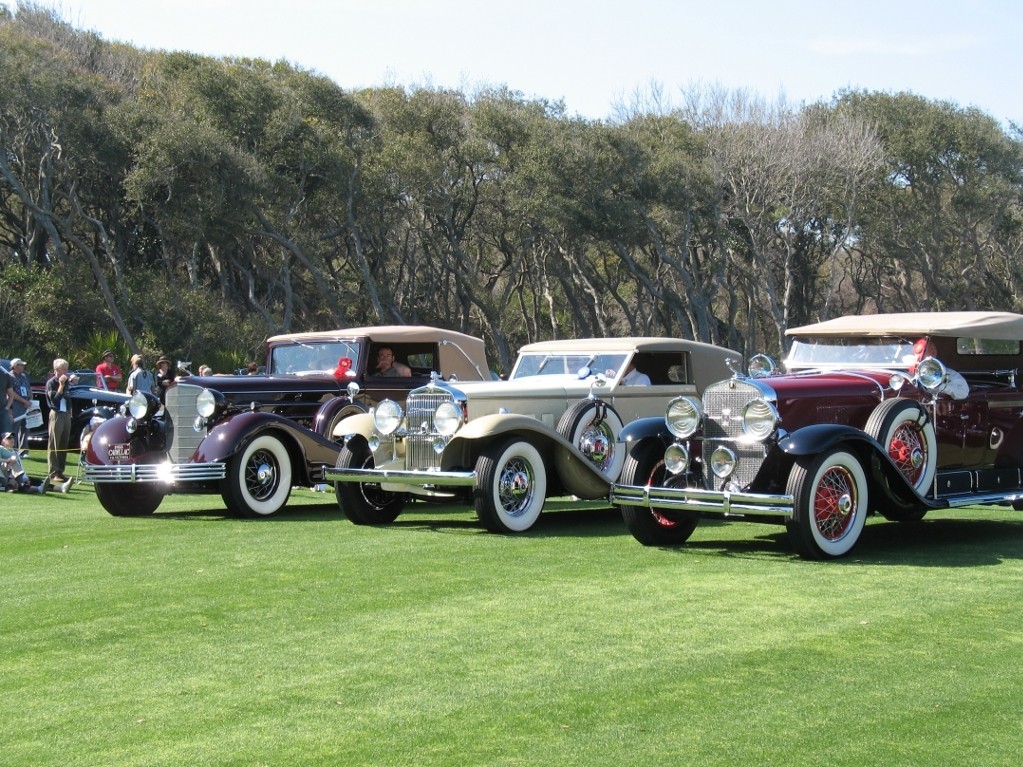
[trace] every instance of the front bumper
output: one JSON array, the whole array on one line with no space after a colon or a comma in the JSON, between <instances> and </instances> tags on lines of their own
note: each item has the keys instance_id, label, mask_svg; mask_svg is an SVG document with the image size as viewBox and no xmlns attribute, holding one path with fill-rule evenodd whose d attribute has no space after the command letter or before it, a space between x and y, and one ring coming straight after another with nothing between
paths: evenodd
<instances>
[{"instance_id":1,"label":"front bumper","mask_svg":"<svg viewBox=\"0 0 1023 767\"><path fill-rule=\"evenodd\" d=\"M475 487L477 483L475 471L420 471L376 468L372 469L344 468L331 467L324 470L324 482L335 482L377 483L381 484L428 488L433 487Z\"/></svg>"},{"instance_id":2,"label":"front bumper","mask_svg":"<svg viewBox=\"0 0 1023 767\"><path fill-rule=\"evenodd\" d=\"M119 464L103 465L83 464L83 481L95 483L177 483L221 480L226 477L226 463L219 462L174 464L169 462L154 464Z\"/></svg>"},{"instance_id":3,"label":"front bumper","mask_svg":"<svg viewBox=\"0 0 1023 767\"><path fill-rule=\"evenodd\" d=\"M698 488L684 488L619 485L612 485L610 500L612 504L650 508L658 511L703 512L746 517L759 516L792 518L794 497L786 494L764 494L706 490Z\"/></svg>"}]
</instances>

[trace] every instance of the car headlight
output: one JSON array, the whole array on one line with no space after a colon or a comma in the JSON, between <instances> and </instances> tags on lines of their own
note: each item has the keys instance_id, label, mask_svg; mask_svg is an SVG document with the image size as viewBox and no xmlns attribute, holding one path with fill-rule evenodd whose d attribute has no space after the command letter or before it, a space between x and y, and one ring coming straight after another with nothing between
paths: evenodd
<instances>
[{"instance_id":1,"label":"car headlight","mask_svg":"<svg viewBox=\"0 0 1023 767\"><path fill-rule=\"evenodd\" d=\"M758 441L763 441L772 435L780 418L775 406L763 399L755 399L744 407L742 419L742 426L744 433Z\"/></svg>"},{"instance_id":2,"label":"car headlight","mask_svg":"<svg viewBox=\"0 0 1023 767\"><path fill-rule=\"evenodd\" d=\"M700 426L703 414L700 402L694 398L685 396L677 398L669 403L666 412L666 426L673 435L681 439L686 439L696 432Z\"/></svg>"},{"instance_id":3,"label":"car headlight","mask_svg":"<svg viewBox=\"0 0 1023 767\"><path fill-rule=\"evenodd\" d=\"M383 435L390 435L398 429L402 421L403 413L401 406L393 400L385 399L378 404L374 411L373 415L375 428Z\"/></svg>"},{"instance_id":4,"label":"car headlight","mask_svg":"<svg viewBox=\"0 0 1023 767\"><path fill-rule=\"evenodd\" d=\"M131 416L137 420L143 419L147 414L149 407L149 403L145 395L141 391L137 391L131 395L128 404L128 410Z\"/></svg>"},{"instance_id":5,"label":"car headlight","mask_svg":"<svg viewBox=\"0 0 1023 767\"><path fill-rule=\"evenodd\" d=\"M460 408L452 402L443 402L436 409L434 413L434 427L437 433L443 436L448 437L452 435L457 431L461 424L462 416Z\"/></svg>"},{"instance_id":6,"label":"car headlight","mask_svg":"<svg viewBox=\"0 0 1023 767\"><path fill-rule=\"evenodd\" d=\"M216 409L216 397L212 391L208 389L203 389L196 398L196 410L198 414L204 418L208 418L213 415Z\"/></svg>"},{"instance_id":7,"label":"car headlight","mask_svg":"<svg viewBox=\"0 0 1023 767\"><path fill-rule=\"evenodd\" d=\"M748 367L748 371L749 377L757 379L771 377L777 373L777 364L770 356L763 354L756 354L750 360Z\"/></svg>"},{"instance_id":8,"label":"car headlight","mask_svg":"<svg viewBox=\"0 0 1023 767\"><path fill-rule=\"evenodd\" d=\"M918 381L922 387L933 394L946 382L947 376L947 369L941 361L932 357L928 357L919 363L917 370Z\"/></svg>"},{"instance_id":9,"label":"car headlight","mask_svg":"<svg viewBox=\"0 0 1023 767\"><path fill-rule=\"evenodd\" d=\"M666 449L664 455L664 461L666 470L675 475L677 475L687 470L689 466L689 454L684 445L678 444L673 444Z\"/></svg>"},{"instance_id":10,"label":"car headlight","mask_svg":"<svg viewBox=\"0 0 1023 767\"><path fill-rule=\"evenodd\" d=\"M736 456L734 452L726 447L722 446L715 449L710 456L710 467L713 474L719 478L724 479L728 477L734 472L736 464Z\"/></svg>"}]
</instances>

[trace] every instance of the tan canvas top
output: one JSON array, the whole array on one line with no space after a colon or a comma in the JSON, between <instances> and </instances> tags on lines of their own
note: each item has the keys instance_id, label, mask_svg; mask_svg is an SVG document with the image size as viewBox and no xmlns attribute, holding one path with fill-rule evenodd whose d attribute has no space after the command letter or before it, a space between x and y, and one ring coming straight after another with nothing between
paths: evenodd
<instances>
[{"instance_id":1,"label":"tan canvas top","mask_svg":"<svg viewBox=\"0 0 1023 767\"><path fill-rule=\"evenodd\" d=\"M519 352L558 352L563 353L576 352L580 353L591 352L623 352L684 351L694 351L702 348L713 350L718 356L723 349L711 345L689 340L666 337L609 337L603 338L563 339L536 342L522 346Z\"/></svg>"},{"instance_id":2,"label":"tan canvas top","mask_svg":"<svg viewBox=\"0 0 1023 767\"><path fill-rule=\"evenodd\" d=\"M473 380L482 375L485 379L489 373L485 345L482 339L455 331L429 326L404 325L358 327L327 331L318 331L271 336L267 342L286 341L311 343L322 341L368 338L371 343L439 343L440 367L445 376L453 374L464 380ZM461 352L456 351L452 344L465 352L481 368L479 373Z\"/></svg>"},{"instance_id":3,"label":"tan canvas top","mask_svg":"<svg viewBox=\"0 0 1023 767\"><path fill-rule=\"evenodd\" d=\"M963 337L1008 340L1023 340L1023 315L1005 312L960 311L956 312L928 312L845 316L824 322L788 329L787 335L797 337L878 336L924 336Z\"/></svg>"}]
</instances>

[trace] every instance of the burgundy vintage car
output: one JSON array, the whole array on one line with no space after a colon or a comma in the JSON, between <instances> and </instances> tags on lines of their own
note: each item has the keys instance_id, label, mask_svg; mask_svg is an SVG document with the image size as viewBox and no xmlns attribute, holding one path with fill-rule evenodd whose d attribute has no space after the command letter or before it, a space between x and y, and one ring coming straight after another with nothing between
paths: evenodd
<instances>
[{"instance_id":1,"label":"burgundy vintage car","mask_svg":"<svg viewBox=\"0 0 1023 767\"><path fill-rule=\"evenodd\" d=\"M630 424L621 434L629 452L620 479L610 493L635 538L645 545L679 545L688 539L703 514L784 524L796 550L805 558L826 559L847 555L859 540L867 515L875 512L892 521L920 521L929 510L984 505L1023 507L1023 396L1018 376L1023 363L1023 315L995 312L950 312L852 316L788 330L792 345L781 374L766 356L751 359L749 376L737 375L706 388L701 402L684 396L671 401L664 419L647 419Z\"/></svg>"},{"instance_id":2,"label":"burgundy vintage car","mask_svg":"<svg viewBox=\"0 0 1023 767\"><path fill-rule=\"evenodd\" d=\"M83 477L94 484L99 501L115 517L152 514L167 494L219 494L230 511L240 516L265 517L283 508L293 486L313 486L323 482L323 469L335 466L340 446L334 430L345 417L364 412L383 398L404 400L409 390L424 385L434 373L447 380L478 380L490 377L482 339L428 326L384 326L273 336L266 343L266 375L180 376L166 392L164 404L147 392L131 396L123 413L99 425L88 442ZM378 350L387 346L406 375L379 375L377 369Z\"/></svg>"}]
</instances>

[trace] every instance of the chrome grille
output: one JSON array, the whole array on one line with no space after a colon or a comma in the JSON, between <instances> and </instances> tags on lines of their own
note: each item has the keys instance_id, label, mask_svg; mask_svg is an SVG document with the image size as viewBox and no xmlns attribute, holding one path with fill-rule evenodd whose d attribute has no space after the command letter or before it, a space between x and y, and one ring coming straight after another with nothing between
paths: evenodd
<instances>
[{"instance_id":1,"label":"chrome grille","mask_svg":"<svg viewBox=\"0 0 1023 767\"><path fill-rule=\"evenodd\" d=\"M444 390L431 387L423 387L410 393L406 401L406 421L407 435L405 443L405 468L409 470L425 470L439 468L439 456L433 449L434 440L438 436L433 427L433 414L440 404L453 401L451 394Z\"/></svg>"},{"instance_id":2,"label":"chrome grille","mask_svg":"<svg viewBox=\"0 0 1023 767\"><path fill-rule=\"evenodd\" d=\"M766 457L766 448L762 443L747 441L742 428L742 415L747 404L762 396L762 392L754 385L740 381L729 380L706 387L703 397L704 415L704 434L703 449L706 489L719 489L721 482L709 470L709 458L716 448L723 445L732 450L737 458L736 471L729 480L743 489L752 482Z\"/></svg>"},{"instance_id":3,"label":"chrome grille","mask_svg":"<svg viewBox=\"0 0 1023 767\"><path fill-rule=\"evenodd\" d=\"M167 432L167 451L172 463L180 463L188 461L206 435L206 428L197 433L192 426L197 415L195 406L198 394L202 391L203 387L185 384L178 384L167 389L165 403L165 419Z\"/></svg>"}]
</instances>

